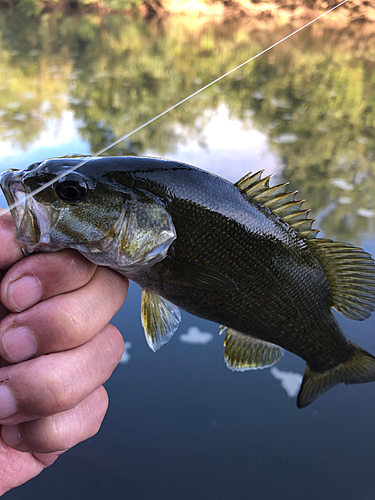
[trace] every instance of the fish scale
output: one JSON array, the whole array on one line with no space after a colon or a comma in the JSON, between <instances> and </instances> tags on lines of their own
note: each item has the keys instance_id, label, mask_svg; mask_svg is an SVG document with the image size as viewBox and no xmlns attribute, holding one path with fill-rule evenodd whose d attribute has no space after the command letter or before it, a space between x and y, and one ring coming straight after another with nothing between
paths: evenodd
<instances>
[{"instance_id":1,"label":"fish scale","mask_svg":"<svg viewBox=\"0 0 375 500\"><path fill-rule=\"evenodd\" d=\"M267 243L264 236L266 224L272 224L268 219L264 220L262 229L252 228L238 238L238 224L229 218L193 204L179 204L179 212L174 211L173 201L165 207L170 211L176 228L177 238L172 247L176 259L189 262L196 261L205 266L211 267L231 277L240 288L240 292L221 292L212 297L207 297L207 291L194 291L194 297L184 297L187 291L166 281L160 293L173 303L184 303L183 309L197 315L198 302L200 316L225 324L243 332L258 336L266 340L275 342L291 350L289 344L291 339L297 349L297 354L305 358L309 356L304 350L304 345L310 346L309 340L303 339L303 345L299 346L300 336L297 332L294 339L293 332L301 330L301 322L297 326L290 321L291 302L298 300L298 293L285 283L286 277L291 277L291 267L285 264L285 255L280 251L275 255L266 256ZM275 285L268 286L265 273L269 274L275 282L276 273L270 262L278 256L285 266L285 272L277 280L280 284L280 294L272 293ZM134 278L141 286L153 289L153 283L159 281L157 275L142 275ZM162 262L154 266L155 274L164 275L167 264ZM278 333L274 331L275 316L277 316L281 337L290 332L288 339L278 338ZM206 220L205 228L192 227L190 220ZM221 248L225 259L219 255L215 260L210 248ZM248 205L242 197L238 196L237 203L243 204L243 210L248 209ZM200 238L204 245L189 245L190 240L196 241ZM201 203L203 195L201 191L195 198ZM304 278L299 268L300 281L312 282ZM286 300L285 293L287 289L293 300ZM284 232L284 239L288 236L292 239L297 237ZM278 250L271 241L270 251ZM255 285L249 288L249 276ZM213 301L218 312L213 313L212 306ZM236 266L231 266L228 258L233 260ZM320 311L315 321L320 323ZM262 324L256 324L262 315ZM247 260L238 256L247 256ZM322 281L324 276L320 269ZM285 317L284 323L279 320ZM321 336L326 335L323 329ZM305 305L304 312L309 309ZM233 205L229 211L233 212ZM315 260L311 255L310 259Z\"/></svg>"}]
</instances>

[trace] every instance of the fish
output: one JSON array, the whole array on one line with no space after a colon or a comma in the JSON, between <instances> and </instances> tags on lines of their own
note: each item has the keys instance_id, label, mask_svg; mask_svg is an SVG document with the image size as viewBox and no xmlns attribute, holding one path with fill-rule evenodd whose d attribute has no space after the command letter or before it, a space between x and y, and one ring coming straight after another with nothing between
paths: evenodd
<instances>
[{"instance_id":1,"label":"fish","mask_svg":"<svg viewBox=\"0 0 375 500\"><path fill-rule=\"evenodd\" d=\"M289 192L287 183L270 187L270 176L262 177L262 172L248 174L234 184L218 176L188 164L159 158L129 156L119 157L70 157L52 158L32 164L24 170L6 170L0 176L0 184L9 205L17 229L16 238L26 255L38 252L52 252L67 248L75 249L95 264L113 268L141 286L141 319L148 345L155 351L170 340L181 319L180 309L220 324L225 337L224 357L228 368L237 371L266 368L280 360L286 350L302 358L307 363L296 405L302 409L338 383L354 384L375 382L375 357L346 338L333 313L333 309L352 320L365 320L375 309L375 262L369 253L351 244L318 237L308 210L296 199L297 191Z\"/></svg>"}]
</instances>

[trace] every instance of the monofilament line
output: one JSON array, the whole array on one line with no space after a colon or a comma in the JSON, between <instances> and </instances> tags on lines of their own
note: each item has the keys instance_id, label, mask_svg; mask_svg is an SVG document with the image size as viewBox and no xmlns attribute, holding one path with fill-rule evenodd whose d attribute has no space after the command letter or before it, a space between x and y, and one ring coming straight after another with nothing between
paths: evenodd
<instances>
[{"instance_id":1,"label":"monofilament line","mask_svg":"<svg viewBox=\"0 0 375 500\"><path fill-rule=\"evenodd\" d=\"M244 62L217 78L193 93L141 125L135 129L121 137L106 147L100 150L94 155L76 165L70 169L65 171L32 192L25 197L25 201L42 191L70 173L82 166L89 161L96 158L124 140L125 140L146 127L189 100L233 73L264 54L293 36L347 2L349 0L343 0L343 1L317 17L296 30ZM9 206L9 211L16 207L20 203L15 203Z\"/></svg>"}]
</instances>

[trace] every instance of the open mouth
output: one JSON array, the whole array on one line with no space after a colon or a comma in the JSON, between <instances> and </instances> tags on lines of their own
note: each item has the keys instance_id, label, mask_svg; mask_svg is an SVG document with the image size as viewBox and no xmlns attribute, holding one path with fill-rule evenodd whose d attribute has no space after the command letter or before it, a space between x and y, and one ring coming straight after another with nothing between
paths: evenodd
<instances>
[{"instance_id":1,"label":"open mouth","mask_svg":"<svg viewBox=\"0 0 375 500\"><path fill-rule=\"evenodd\" d=\"M50 243L51 215L52 207L37 202L27 191L22 181L23 172L16 170L5 170L0 177L0 186L4 194L17 229L16 235L16 239L21 245L27 253L48 251L52 250Z\"/></svg>"},{"instance_id":2,"label":"open mouth","mask_svg":"<svg viewBox=\"0 0 375 500\"><path fill-rule=\"evenodd\" d=\"M17 229L18 229L24 216L26 201L26 193L20 178L19 171L10 169L3 172L0 177L0 185L9 207Z\"/></svg>"}]
</instances>

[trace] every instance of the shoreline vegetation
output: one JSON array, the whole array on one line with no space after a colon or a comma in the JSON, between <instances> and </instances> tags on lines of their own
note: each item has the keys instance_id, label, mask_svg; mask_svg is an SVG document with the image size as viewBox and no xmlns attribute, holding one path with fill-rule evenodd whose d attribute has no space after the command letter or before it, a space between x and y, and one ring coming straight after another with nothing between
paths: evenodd
<instances>
[{"instance_id":1,"label":"shoreline vegetation","mask_svg":"<svg viewBox=\"0 0 375 500\"><path fill-rule=\"evenodd\" d=\"M284 22L289 22L312 19L338 4L341 0L0 0L0 9L17 9L29 15L39 15L50 12L57 12L65 14L86 13L104 14L113 13L121 13L125 15L139 14L144 18L150 20L156 19L160 20L171 15L185 16L207 20L213 20L222 21L228 19L254 19L266 22L272 20ZM368 22L375 23L375 4L369 0L347 0L349 1L325 18L325 22L332 25L343 27L349 23L355 22L359 23Z\"/></svg>"},{"instance_id":2,"label":"shoreline vegetation","mask_svg":"<svg viewBox=\"0 0 375 500\"><path fill-rule=\"evenodd\" d=\"M141 15L85 14L69 15L58 11L28 18L11 8L0 14L0 67L1 81L0 104L0 137L4 161L8 168L16 168L47 157L99 151L162 112L292 32L290 22L280 23L276 20L232 19L216 20L173 15L145 22ZM262 135L270 152L279 163L280 179L290 181L291 190L298 188L302 199L312 199L309 208L319 215L319 229L339 240L360 244L360 239L375 231L375 23L328 24L319 22L300 33L297 39L289 40L238 70L232 77L223 79L185 106L177 107L166 119L155 122L110 149L109 155L147 155L169 157L177 152L180 159L190 162L185 147L194 142L203 156L196 166L208 169L210 146L205 130L212 118L219 117L218 127L232 120L243 131L254 130ZM241 162L243 150L235 151L235 140L229 157L225 152L225 143L232 140L230 134L224 138L221 165ZM248 134L248 146L252 151L260 137ZM216 135L214 148L221 148Z\"/></svg>"}]
</instances>

